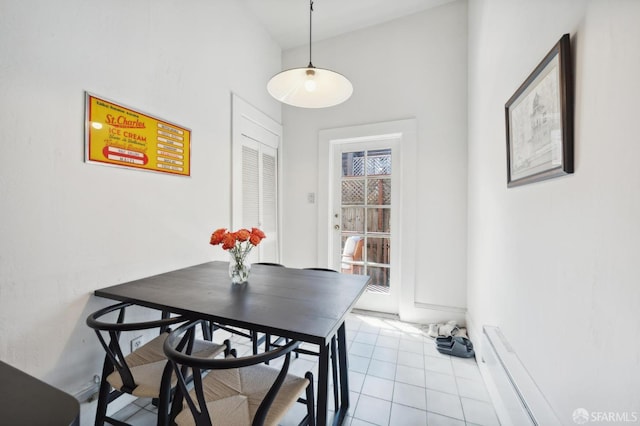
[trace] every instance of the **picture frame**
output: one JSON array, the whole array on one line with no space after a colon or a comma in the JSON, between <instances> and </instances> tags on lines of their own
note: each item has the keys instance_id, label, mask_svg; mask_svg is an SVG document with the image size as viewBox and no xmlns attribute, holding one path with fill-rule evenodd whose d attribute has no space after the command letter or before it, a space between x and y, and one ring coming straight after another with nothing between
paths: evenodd
<instances>
[{"instance_id":1,"label":"picture frame","mask_svg":"<svg viewBox=\"0 0 640 426\"><path fill-rule=\"evenodd\" d=\"M574 172L573 74L569 34L564 34L561 38L505 104L507 159L507 186L512 187L540 181L572 173Z\"/></svg>"}]
</instances>

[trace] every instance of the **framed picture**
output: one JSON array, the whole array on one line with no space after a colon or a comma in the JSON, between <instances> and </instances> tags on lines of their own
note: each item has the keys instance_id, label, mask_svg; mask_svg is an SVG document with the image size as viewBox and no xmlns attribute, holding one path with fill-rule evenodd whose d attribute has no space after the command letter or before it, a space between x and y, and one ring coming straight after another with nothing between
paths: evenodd
<instances>
[{"instance_id":1,"label":"framed picture","mask_svg":"<svg viewBox=\"0 0 640 426\"><path fill-rule=\"evenodd\" d=\"M574 172L573 151L573 77L569 34L565 34L552 49L507 102L505 106L507 150L507 186L511 187L539 181Z\"/></svg>"}]
</instances>

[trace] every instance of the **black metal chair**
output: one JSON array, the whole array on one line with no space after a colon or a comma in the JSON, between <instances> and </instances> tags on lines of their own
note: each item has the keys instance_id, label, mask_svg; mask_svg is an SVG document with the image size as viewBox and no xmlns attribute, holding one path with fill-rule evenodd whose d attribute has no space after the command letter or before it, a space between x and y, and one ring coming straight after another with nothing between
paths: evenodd
<instances>
[{"instance_id":1,"label":"black metal chair","mask_svg":"<svg viewBox=\"0 0 640 426\"><path fill-rule=\"evenodd\" d=\"M240 426L249 425L276 425L296 401L305 403L308 412L299 424L315 426L313 374L307 371L304 378L288 374L291 353L300 343L292 341L283 347L257 355L235 358L236 354L232 349L231 356L224 359L212 359L190 354L194 339L194 330L199 321L194 321L181 326L169 334L164 344L165 354L171 361L178 379L178 389L172 405L172 418L178 426L191 425L203 426L218 425ZM268 361L273 360L284 356L282 367L277 369L263 364ZM189 386L184 375L184 371L192 371L193 387ZM305 398L299 398L303 391L307 394Z\"/></svg>"},{"instance_id":2,"label":"black metal chair","mask_svg":"<svg viewBox=\"0 0 640 426\"><path fill-rule=\"evenodd\" d=\"M99 340L106 353L103 368L96 413L95 424L102 426L105 422L116 425L125 425L127 424L107 416L107 405L124 394L145 398L152 398L157 405L158 411L157 425L164 426L169 424L170 403L176 378L163 350L163 344L169 334L169 327L187 321L184 317L169 317L166 313L162 313L162 319L143 322L125 323L125 311L132 303L119 303L99 310L87 317L86 322L88 326L94 329ZM129 354L125 356L121 346L120 339L122 332L144 331L158 329L159 335ZM197 340L194 344L193 352L205 357L214 357L221 353L229 354L230 350L230 342L226 340L223 346L209 341Z\"/></svg>"}]
</instances>

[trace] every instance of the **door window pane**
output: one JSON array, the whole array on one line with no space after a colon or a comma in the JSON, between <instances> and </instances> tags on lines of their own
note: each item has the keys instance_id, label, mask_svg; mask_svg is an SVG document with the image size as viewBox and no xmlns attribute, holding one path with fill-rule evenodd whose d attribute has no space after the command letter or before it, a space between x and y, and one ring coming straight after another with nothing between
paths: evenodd
<instances>
[{"instance_id":1,"label":"door window pane","mask_svg":"<svg viewBox=\"0 0 640 426\"><path fill-rule=\"evenodd\" d=\"M378 264L390 264L390 238L381 238L367 237L367 261Z\"/></svg>"},{"instance_id":2,"label":"door window pane","mask_svg":"<svg viewBox=\"0 0 640 426\"><path fill-rule=\"evenodd\" d=\"M385 149L383 150L371 150L367 152L367 175L391 175L391 149Z\"/></svg>"},{"instance_id":3,"label":"door window pane","mask_svg":"<svg viewBox=\"0 0 640 426\"><path fill-rule=\"evenodd\" d=\"M364 203L365 181L362 179L353 180L354 179L342 180L342 205L363 205Z\"/></svg>"},{"instance_id":4,"label":"door window pane","mask_svg":"<svg viewBox=\"0 0 640 426\"><path fill-rule=\"evenodd\" d=\"M360 151L356 152L346 152L342 154L342 177L359 176L364 176L365 166L364 168L365 155L365 151Z\"/></svg>"},{"instance_id":5,"label":"door window pane","mask_svg":"<svg viewBox=\"0 0 640 426\"><path fill-rule=\"evenodd\" d=\"M383 233L387 233L391 232L390 228L390 224L391 208L367 208L367 232Z\"/></svg>"},{"instance_id":6,"label":"door window pane","mask_svg":"<svg viewBox=\"0 0 640 426\"><path fill-rule=\"evenodd\" d=\"M364 208L356 207L343 207L342 210L342 228L343 232L364 233Z\"/></svg>"},{"instance_id":7,"label":"door window pane","mask_svg":"<svg viewBox=\"0 0 640 426\"><path fill-rule=\"evenodd\" d=\"M368 266L367 270L367 274L372 278L372 283L369 288L370 291L375 291L385 293L387 292L390 285L390 271L388 267L380 267Z\"/></svg>"},{"instance_id":8,"label":"door window pane","mask_svg":"<svg viewBox=\"0 0 640 426\"><path fill-rule=\"evenodd\" d=\"M364 238L361 236L343 236L342 243L341 272L352 274L363 274L364 272L363 252L364 244Z\"/></svg>"},{"instance_id":9,"label":"door window pane","mask_svg":"<svg viewBox=\"0 0 640 426\"><path fill-rule=\"evenodd\" d=\"M367 180L367 205L391 205L391 179L384 179L372 178Z\"/></svg>"}]
</instances>

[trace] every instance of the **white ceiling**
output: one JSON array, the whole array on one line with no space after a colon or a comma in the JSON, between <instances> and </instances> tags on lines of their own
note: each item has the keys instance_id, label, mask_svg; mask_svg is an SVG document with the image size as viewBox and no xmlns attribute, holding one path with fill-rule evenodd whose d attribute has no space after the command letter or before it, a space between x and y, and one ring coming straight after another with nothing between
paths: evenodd
<instances>
[{"instance_id":1,"label":"white ceiling","mask_svg":"<svg viewBox=\"0 0 640 426\"><path fill-rule=\"evenodd\" d=\"M447 3L454 0L314 0L313 25L313 42L318 41L399 18ZM283 50L309 44L309 0L242 0L268 31Z\"/></svg>"}]
</instances>

